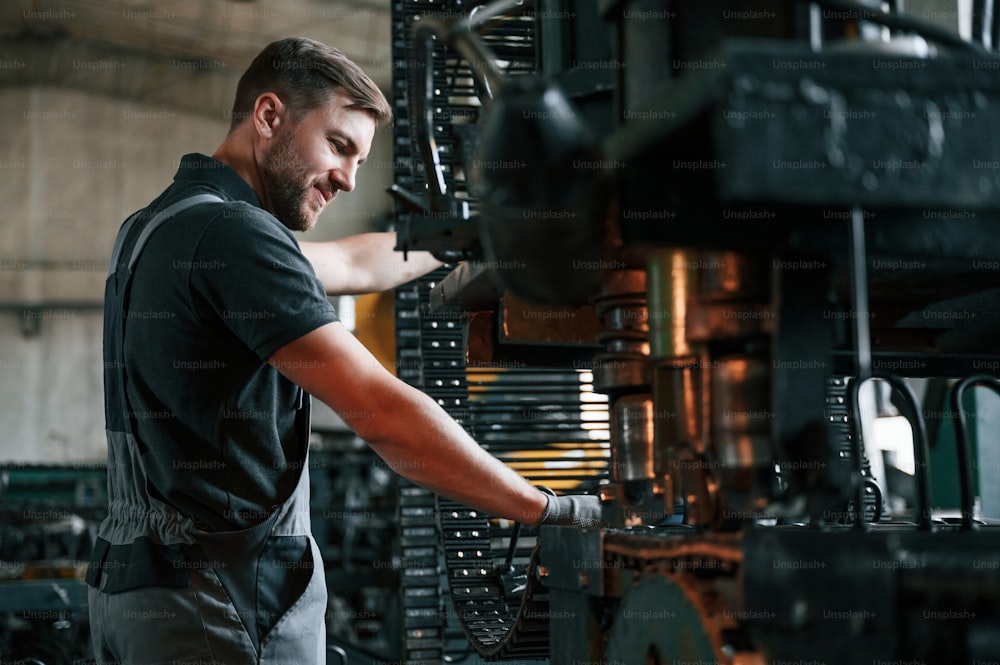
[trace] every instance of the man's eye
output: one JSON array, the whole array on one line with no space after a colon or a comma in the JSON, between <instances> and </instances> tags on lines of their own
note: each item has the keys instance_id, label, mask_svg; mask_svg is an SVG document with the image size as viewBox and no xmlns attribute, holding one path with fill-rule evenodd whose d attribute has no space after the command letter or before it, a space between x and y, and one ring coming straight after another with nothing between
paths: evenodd
<instances>
[{"instance_id":1,"label":"man's eye","mask_svg":"<svg viewBox=\"0 0 1000 665\"><path fill-rule=\"evenodd\" d=\"M334 149L338 152L343 152L344 148L343 144L337 141L331 141L331 144Z\"/></svg>"}]
</instances>

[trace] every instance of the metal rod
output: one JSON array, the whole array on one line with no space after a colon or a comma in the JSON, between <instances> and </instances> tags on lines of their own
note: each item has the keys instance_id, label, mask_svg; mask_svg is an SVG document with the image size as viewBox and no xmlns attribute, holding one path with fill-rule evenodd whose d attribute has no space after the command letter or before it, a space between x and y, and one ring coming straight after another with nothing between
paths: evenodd
<instances>
[{"instance_id":1,"label":"metal rod","mask_svg":"<svg viewBox=\"0 0 1000 665\"><path fill-rule=\"evenodd\" d=\"M821 8L816 4L810 1L809 6L809 36L810 48L814 51L820 51L823 47L823 21Z\"/></svg>"},{"instance_id":2,"label":"metal rod","mask_svg":"<svg viewBox=\"0 0 1000 665\"><path fill-rule=\"evenodd\" d=\"M869 324L869 309L867 276L864 213L860 206L854 205L851 210L850 243L851 243L850 262L852 303L854 311L854 333L858 380L863 381L871 376L872 364L871 342Z\"/></svg>"},{"instance_id":3,"label":"metal rod","mask_svg":"<svg viewBox=\"0 0 1000 665\"><path fill-rule=\"evenodd\" d=\"M852 423L853 427L852 438L852 461L856 484L855 491L855 502L856 516L854 522L855 528L859 530L867 530L867 525L864 520L863 510L864 498L863 458L865 451L863 436L863 426L860 413L860 388L862 383L861 379L856 379L848 386L848 403L851 407Z\"/></svg>"},{"instance_id":4,"label":"metal rod","mask_svg":"<svg viewBox=\"0 0 1000 665\"><path fill-rule=\"evenodd\" d=\"M517 548L518 540L522 525L521 522L515 522L511 534L505 562L502 571L506 573L514 572L514 567L513 563Z\"/></svg>"},{"instance_id":5,"label":"metal rod","mask_svg":"<svg viewBox=\"0 0 1000 665\"><path fill-rule=\"evenodd\" d=\"M994 8L994 4L992 0L974 0L973 4L972 23L972 39L980 44L987 49L992 49L993 45L992 40L992 32Z\"/></svg>"}]
</instances>

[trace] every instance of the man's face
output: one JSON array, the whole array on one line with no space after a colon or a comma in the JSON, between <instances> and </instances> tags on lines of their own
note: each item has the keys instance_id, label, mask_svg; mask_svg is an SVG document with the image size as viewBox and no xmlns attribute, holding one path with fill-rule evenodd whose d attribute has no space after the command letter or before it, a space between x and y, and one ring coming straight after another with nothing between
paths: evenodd
<instances>
[{"instance_id":1,"label":"man's face","mask_svg":"<svg viewBox=\"0 0 1000 665\"><path fill-rule=\"evenodd\" d=\"M259 165L264 197L263 205L291 230L306 231L314 226L327 203L341 190L350 192L354 189L357 169L367 158L375 132L375 121L368 112L348 107L350 99L338 91L330 96L328 102L306 112L296 121L289 117L278 128Z\"/></svg>"}]
</instances>

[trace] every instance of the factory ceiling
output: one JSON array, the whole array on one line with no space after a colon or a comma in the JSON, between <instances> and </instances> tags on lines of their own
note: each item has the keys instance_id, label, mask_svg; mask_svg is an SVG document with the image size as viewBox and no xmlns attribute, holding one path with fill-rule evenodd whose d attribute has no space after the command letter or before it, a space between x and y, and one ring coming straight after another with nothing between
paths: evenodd
<instances>
[{"instance_id":1,"label":"factory ceiling","mask_svg":"<svg viewBox=\"0 0 1000 665\"><path fill-rule=\"evenodd\" d=\"M184 99L179 90L171 90L168 79L192 78L215 82L200 88L196 82L193 91L223 88L228 99L236 79L255 54L270 40L293 35L313 38L338 47L363 67L380 85L388 86L391 60L389 0L12 0L0 4L0 85L47 83L81 88L151 103L166 103L193 108L215 107L215 99ZM177 77L182 71L192 76Z\"/></svg>"}]
</instances>

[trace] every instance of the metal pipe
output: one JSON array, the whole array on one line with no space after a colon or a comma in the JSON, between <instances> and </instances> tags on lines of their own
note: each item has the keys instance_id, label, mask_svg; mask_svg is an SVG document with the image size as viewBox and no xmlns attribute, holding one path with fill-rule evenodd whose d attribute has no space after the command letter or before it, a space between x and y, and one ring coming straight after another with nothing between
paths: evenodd
<instances>
[{"instance_id":1,"label":"metal pipe","mask_svg":"<svg viewBox=\"0 0 1000 665\"><path fill-rule=\"evenodd\" d=\"M973 519L974 501L974 495L972 477L972 459L966 420L966 414L962 400L967 389L974 386L988 387L1000 395L1000 381L995 377L987 375L974 375L965 378L953 387L950 396L952 408L957 416L955 424L961 498L962 522L962 530L977 530L977 525Z\"/></svg>"},{"instance_id":2,"label":"metal pipe","mask_svg":"<svg viewBox=\"0 0 1000 665\"><path fill-rule=\"evenodd\" d=\"M875 374L868 378L884 380L900 394L911 410L912 420L909 418L913 433L914 460L915 464L916 508L918 512L916 522L920 530L931 530L928 457L926 429L917 398L910 387L901 376L891 374ZM864 448L859 399L860 386L864 381L854 380L849 388L849 403L852 407L853 435L853 465L859 481L856 491L856 509L855 528L866 529L863 513L864 487L862 472Z\"/></svg>"},{"instance_id":3,"label":"metal pipe","mask_svg":"<svg viewBox=\"0 0 1000 665\"><path fill-rule=\"evenodd\" d=\"M417 120L415 127L419 146L424 163L430 189L432 202L439 200L448 192L434 134L433 93L434 51L434 42L442 34L446 33L446 27L438 21L424 20L417 23L414 28L415 60L423 64L424 68L422 75L415 73L415 87L413 103Z\"/></svg>"},{"instance_id":4,"label":"metal pipe","mask_svg":"<svg viewBox=\"0 0 1000 665\"><path fill-rule=\"evenodd\" d=\"M434 134L434 43L439 39L462 56L469 66L477 92L484 107L492 101L494 93L504 80L504 73L496 64L497 57L474 31L490 21L523 5L523 0L501 0L478 9L466 18L451 22L446 22L427 17L419 17L413 27L415 61L423 64L424 72L414 74L415 89L413 103L417 120L415 129L430 188L432 206L443 198L447 192L444 172Z\"/></svg>"}]
</instances>

